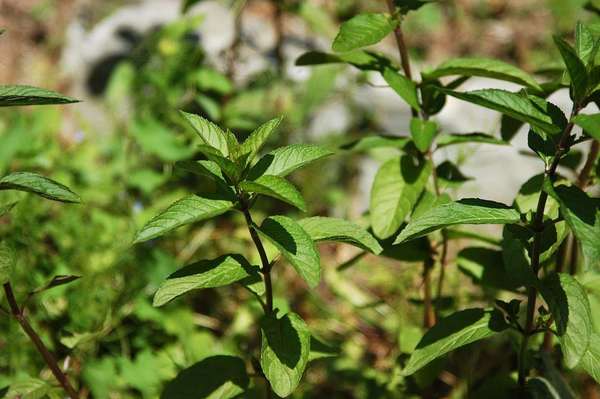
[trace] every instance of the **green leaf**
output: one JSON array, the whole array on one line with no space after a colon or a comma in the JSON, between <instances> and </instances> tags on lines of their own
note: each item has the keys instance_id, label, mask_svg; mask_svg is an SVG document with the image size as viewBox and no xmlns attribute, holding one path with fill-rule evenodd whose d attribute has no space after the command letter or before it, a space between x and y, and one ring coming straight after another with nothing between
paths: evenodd
<instances>
[{"instance_id":1,"label":"green leaf","mask_svg":"<svg viewBox=\"0 0 600 399\"><path fill-rule=\"evenodd\" d=\"M448 160L444 161L436 167L436 176L438 177L440 188L451 187L458 187L468 181L473 180L473 178L464 175L458 168L458 167Z\"/></svg>"},{"instance_id":2,"label":"green leaf","mask_svg":"<svg viewBox=\"0 0 600 399\"><path fill-rule=\"evenodd\" d=\"M51 289L60 286L68 284L81 278L81 276L71 275L55 275L49 282L42 286L37 288L29 294L32 295L37 294Z\"/></svg>"},{"instance_id":3,"label":"green leaf","mask_svg":"<svg viewBox=\"0 0 600 399\"><path fill-rule=\"evenodd\" d=\"M502 61L494 59L482 58L454 58L443 63L433 70L423 74L425 79L429 80L451 75L472 76L478 76L492 78L512 82L538 90L542 91L541 87L532 76L517 67Z\"/></svg>"},{"instance_id":4,"label":"green leaf","mask_svg":"<svg viewBox=\"0 0 600 399\"><path fill-rule=\"evenodd\" d=\"M529 242L521 240L521 232L527 229L522 226L516 225L505 225L503 230L502 249L502 258L506 273L512 283L516 286L523 286L530 287L535 285L538 281L530 266L530 260L525 246L529 247Z\"/></svg>"},{"instance_id":5,"label":"green leaf","mask_svg":"<svg viewBox=\"0 0 600 399\"><path fill-rule=\"evenodd\" d=\"M375 176L371 191L370 214L372 228L376 236L380 238L388 238L397 231L416 203L432 171L431 163L426 161L417 162L411 156L403 155L389 160L382 165Z\"/></svg>"},{"instance_id":6,"label":"green leaf","mask_svg":"<svg viewBox=\"0 0 600 399\"><path fill-rule=\"evenodd\" d=\"M416 86L414 82L390 67L385 67L382 74L384 79L392 89L414 109L416 110L420 110L417 93Z\"/></svg>"},{"instance_id":7,"label":"green leaf","mask_svg":"<svg viewBox=\"0 0 600 399\"><path fill-rule=\"evenodd\" d=\"M241 154L248 154L248 162L251 162L263 146L272 133L276 130L283 118L279 116L278 118L272 119L260 126L250 134L246 140L241 144L240 151Z\"/></svg>"},{"instance_id":8,"label":"green leaf","mask_svg":"<svg viewBox=\"0 0 600 399\"><path fill-rule=\"evenodd\" d=\"M9 244L4 241L0 242L0 285L1 285L9 281L13 270L16 263L16 255L13 247Z\"/></svg>"},{"instance_id":9,"label":"green leaf","mask_svg":"<svg viewBox=\"0 0 600 399\"><path fill-rule=\"evenodd\" d=\"M410 124L410 131L412 139L415 145L419 151L424 152L428 151L434 139L438 132L438 128L437 124L433 121L428 120L424 120L417 118L412 118Z\"/></svg>"},{"instance_id":10,"label":"green leaf","mask_svg":"<svg viewBox=\"0 0 600 399\"><path fill-rule=\"evenodd\" d=\"M219 165L215 162L208 160L196 160L192 161L190 160L188 161L180 161L175 164L176 167L198 175L208 177L215 181L223 186L229 186L223 174Z\"/></svg>"},{"instance_id":11,"label":"green leaf","mask_svg":"<svg viewBox=\"0 0 600 399\"><path fill-rule=\"evenodd\" d=\"M431 232L448 226L462 224L502 224L515 223L520 220L520 214L514 209L498 202L480 199L463 199L458 201L444 204L432 209L416 219L411 221L401 232L394 242L396 244L426 235Z\"/></svg>"},{"instance_id":12,"label":"green leaf","mask_svg":"<svg viewBox=\"0 0 600 399\"><path fill-rule=\"evenodd\" d=\"M259 270L257 266L251 266L243 256L236 254L231 255L226 255L210 260L202 260L186 266L172 274L162 283L154 296L153 306L162 306L179 296L196 289L212 288L216 287L225 286L257 274Z\"/></svg>"},{"instance_id":13,"label":"green leaf","mask_svg":"<svg viewBox=\"0 0 600 399\"><path fill-rule=\"evenodd\" d=\"M234 356L224 355L214 355L206 358L183 370L171 381L166 386L160 397L162 399L187 399L191 398L222 399L231 399L235 397L240 397L246 390L249 384L249 378L246 372L246 367L243 359Z\"/></svg>"},{"instance_id":14,"label":"green leaf","mask_svg":"<svg viewBox=\"0 0 600 399\"><path fill-rule=\"evenodd\" d=\"M40 399L48 397L47 395L53 391L53 387L45 381L35 378L25 378L11 384L7 393L5 399Z\"/></svg>"},{"instance_id":15,"label":"green leaf","mask_svg":"<svg viewBox=\"0 0 600 399\"><path fill-rule=\"evenodd\" d=\"M409 139L405 137L385 136L367 136L362 138L361 138L342 145L339 149L356 152L369 150L377 148L395 148L402 149L409 141Z\"/></svg>"},{"instance_id":16,"label":"green leaf","mask_svg":"<svg viewBox=\"0 0 600 399\"><path fill-rule=\"evenodd\" d=\"M513 278L506 271L503 264L501 251L483 247L470 247L462 249L458 254L456 262L459 269L473 280L473 282L480 285L497 289L514 290L519 287L514 282Z\"/></svg>"},{"instance_id":17,"label":"green leaf","mask_svg":"<svg viewBox=\"0 0 600 399\"><path fill-rule=\"evenodd\" d=\"M63 104L80 102L79 100L48 90L30 86L20 85L0 85L0 107L35 105Z\"/></svg>"},{"instance_id":18,"label":"green leaf","mask_svg":"<svg viewBox=\"0 0 600 399\"><path fill-rule=\"evenodd\" d=\"M261 367L273 390L279 397L287 397L295 390L301 379L309 359L311 334L306 324L301 317L294 313L289 313L278 319L273 315L265 316L261 322L261 350L260 361Z\"/></svg>"},{"instance_id":19,"label":"green leaf","mask_svg":"<svg viewBox=\"0 0 600 399\"><path fill-rule=\"evenodd\" d=\"M549 113L547 104L545 100L539 99L535 102L531 100L535 96L526 96L525 94L515 93L499 89L490 89L478 90L467 92L459 92L442 88L437 88L442 92L468 102L498 111L513 118L539 128L546 132L553 134L559 133L561 129L553 123L553 120Z\"/></svg>"},{"instance_id":20,"label":"green leaf","mask_svg":"<svg viewBox=\"0 0 600 399\"><path fill-rule=\"evenodd\" d=\"M591 115L581 114L576 116L572 120L575 124L579 126L590 136L597 140L600 140L600 113Z\"/></svg>"},{"instance_id":21,"label":"green leaf","mask_svg":"<svg viewBox=\"0 0 600 399\"><path fill-rule=\"evenodd\" d=\"M218 165L222 172L223 172L228 176L231 181L236 182L240 180L243 170L241 165L221 155L221 153L213 147L206 145L198 145L198 150L204 154L208 159Z\"/></svg>"},{"instance_id":22,"label":"green leaf","mask_svg":"<svg viewBox=\"0 0 600 399\"><path fill-rule=\"evenodd\" d=\"M417 10L423 6L427 4L435 2L439 0L393 0L394 5L399 8L399 9L402 14L406 14L410 11Z\"/></svg>"},{"instance_id":23,"label":"green leaf","mask_svg":"<svg viewBox=\"0 0 600 399\"><path fill-rule=\"evenodd\" d=\"M280 200L294 206L303 212L306 212L306 204L301 194L294 185L284 178L279 176L269 175L262 175L255 180L241 182L240 187L247 192L256 193L272 197Z\"/></svg>"},{"instance_id":24,"label":"green leaf","mask_svg":"<svg viewBox=\"0 0 600 399\"><path fill-rule=\"evenodd\" d=\"M534 377L527 380L526 388L532 399L562 399L558 392L555 388L547 379L540 377Z\"/></svg>"},{"instance_id":25,"label":"green leaf","mask_svg":"<svg viewBox=\"0 0 600 399\"><path fill-rule=\"evenodd\" d=\"M395 28L395 21L386 14L380 13L365 13L357 15L343 23L340 28L339 32L333 41L332 48L335 52L346 52L363 47L378 43Z\"/></svg>"},{"instance_id":26,"label":"green leaf","mask_svg":"<svg viewBox=\"0 0 600 399\"><path fill-rule=\"evenodd\" d=\"M293 144L288 146L276 149L265 155L250 169L249 176L250 179L255 179L263 175L273 175L284 176L312 162L333 154L330 150L315 145L297 144Z\"/></svg>"},{"instance_id":27,"label":"green leaf","mask_svg":"<svg viewBox=\"0 0 600 399\"><path fill-rule=\"evenodd\" d=\"M544 190L559 202L562 215L580 243L585 260L586 270L593 270L600 271L600 201L589 197L586 193L574 186L560 185L553 188L549 181L544 181Z\"/></svg>"},{"instance_id":28,"label":"green leaf","mask_svg":"<svg viewBox=\"0 0 600 399\"><path fill-rule=\"evenodd\" d=\"M346 220L337 218L317 216L303 219L298 222L303 229L308 233L313 240L317 242L322 241L331 241L342 242L350 244L369 251L375 254L379 254L382 250L381 246L375 238L365 230L359 226Z\"/></svg>"},{"instance_id":29,"label":"green leaf","mask_svg":"<svg viewBox=\"0 0 600 399\"><path fill-rule=\"evenodd\" d=\"M258 230L261 235L273 243L282 254L292 265L307 283L312 288L316 287L320 280L321 269L320 264L320 256L313 241L307 232L296 222L292 219L286 216L279 215L269 217L264 220Z\"/></svg>"},{"instance_id":30,"label":"green leaf","mask_svg":"<svg viewBox=\"0 0 600 399\"><path fill-rule=\"evenodd\" d=\"M494 136L482 133L469 133L467 134L440 134L436 140L436 144L438 148L454 145L468 143L480 143L500 145L509 145L510 143L501 139L495 138Z\"/></svg>"},{"instance_id":31,"label":"green leaf","mask_svg":"<svg viewBox=\"0 0 600 399\"><path fill-rule=\"evenodd\" d=\"M308 52L300 56L296 61L296 65L301 66L306 66L343 63L351 65L363 71L382 71L387 67L398 69L388 58L383 55L369 51L356 50L347 53L337 54L333 54L315 51Z\"/></svg>"},{"instance_id":32,"label":"green leaf","mask_svg":"<svg viewBox=\"0 0 600 399\"><path fill-rule=\"evenodd\" d=\"M488 310L473 308L456 312L439 320L421 339L408 361L402 373L406 376L413 374L434 360L458 348L473 342L490 337L506 329L506 324L500 312L495 310Z\"/></svg>"},{"instance_id":33,"label":"green leaf","mask_svg":"<svg viewBox=\"0 0 600 399\"><path fill-rule=\"evenodd\" d=\"M80 203L80 197L64 185L48 178L34 173L26 172L15 172L0 179L0 190L15 190L29 192L33 193L47 199L69 203Z\"/></svg>"},{"instance_id":34,"label":"green leaf","mask_svg":"<svg viewBox=\"0 0 600 399\"><path fill-rule=\"evenodd\" d=\"M200 137L204 144L214 148L220 152L225 157L229 155L229 151L225 132L215 124L197 115L180 111L181 115L186 119Z\"/></svg>"},{"instance_id":35,"label":"green leaf","mask_svg":"<svg viewBox=\"0 0 600 399\"><path fill-rule=\"evenodd\" d=\"M590 338L590 344L588 350L582 358L580 365L596 382L600 384L600 334L593 332Z\"/></svg>"},{"instance_id":36,"label":"green leaf","mask_svg":"<svg viewBox=\"0 0 600 399\"><path fill-rule=\"evenodd\" d=\"M593 56L597 45L593 34L589 28L582 23L578 21L576 25L575 32L575 49L578 56L583 62L583 63L587 65L593 62Z\"/></svg>"},{"instance_id":37,"label":"green leaf","mask_svg":"<svg viewBox=\"0 0 600 399\"><path fill-rule=\"evenodd\" d=\"M575 367L582 359L588 349L592 332L592 318L589 301L584 288L575 278L565 273L555 273L543 280L540 291L550 310L553 315L559 342L563 351L565 365L569 368Z\"/></svg>"},{"instance_id":38,"label":"green leaf","mask_svg":"<svg viewBox=\"0 0 600 399\"><path fill-rule=\"evenodd\" d=\"M574 101L578 103L584 99L587 93L588 77L586 66L578 56L574 48L558 36L554 36L554 41L560 53L567 68L567 71L571 80L571 85L574 98Z\"/></svg>"},{"instance_id":39,"label":"green leaf","mask_svg":"<svg viewBox=\"0 0 600 399\"><path fill-rule=\"evenodd\" d=\"M134 244L146 241L163 235L181 226L195 222L208 219L220 215L233 208L234 204L232 201L218 197L212 198L193 195L177 201L171 205L165 210L147 222L135 237Z\"/></svg>"}]
</instances>

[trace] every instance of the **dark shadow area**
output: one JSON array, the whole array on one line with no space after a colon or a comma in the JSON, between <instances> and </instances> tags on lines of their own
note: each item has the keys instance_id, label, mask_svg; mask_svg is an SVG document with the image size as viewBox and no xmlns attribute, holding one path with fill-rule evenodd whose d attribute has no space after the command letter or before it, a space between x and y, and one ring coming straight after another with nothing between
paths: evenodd
<instances>
[{"instance_id":1,"label":"dark shadow area","mask_svg":"<svg viewBox=\"0 0 600 399\"><path fill-rule=\"evenodd\" d=\"M202 398L211 397L214 392L228 382L232 384L231 392L245 390L249 383L244 362L238 357L223 355L208 357L186 369L182 370L172 381L168 383L161 395L161 399L181 399Z\"/></svg>"},{"instance_id":2,"label":"dark shadow area","mask_svg":"<svg viewBox=\"0 0 600 399\"><path fill-rule=\"evenodd\" d=\"M270 154L266 154L254 165L250 171L248 178L251 180L255 179L262 175L268 168L272 163L274 159L274 155Z\"/></svg>"},{"instance_id":3,"label":"dark shadow area","mask_svg":"<svg viewBox=\"0 0 600 399\"><path fill-rule=\"evenodd\" d=\"M279 245L281 246L288 252L295 255L297 254L298 248L296 242L294 238L287 230L284 226L275 220L271 218L266 218L263 222L260 228L261 231L266 234Z\"/></svg>"},{"instance_id":4,"label":"dark shadow area","mask_svg":"<svg viewBox=\"0 0 600 399\"><path fill-rule=\"evenodd\" d=\"M546 278L543 283L542 294L549 307L551 312L554 317L554 322L556 326L556 331L559 336L565 335L569 318L569 312L567 296L561 284L559 274L555 273Z\"/></svg>"},{"instance_id":5,"label":"dark shadow area","mask_svg":"<svg viewBox=\"0 0 600 399\"><path fill-rule=\"evenodd\" d=\"M436 167L436 172L437 176L442 179L452 183L461 183L474 179L464 175L454 164L449 161L445 161Z\"/></svg>"},{"instance_id":6,"label":"dark shadow area","mask_svg":"<svg viewBox=\"0 0 600 399\"><path fill-rule=\"evenodd\" d=\"M503 209L510 209L512 208L502 203L490 200L481 199L477 198L465 198L460 200L456 201L458 203L473 206L479 206L488 208Z\"/></svg>"},{"instance_id":7,"label":"dark shadow area","mask_svg":"<svg viewBox=\"0 0 600 399\"><path fill-rule=\"evenodd\" d=\"M261 324L261 328L270 348L271 348L279 360L289 368L295 368L300 360L302 351L300 338L289 317L288 314L279 319L274 316L267 316L262 319Z\"/></svg>"},{"instance_id":8,"label":"dark shadow area","mask_svg":"<svg viewBox=\"0 0 600 399\"><path fill-rule=\"evenodd\" d=\"M238 254L234 254L232 255L224 255L214 259L201 260L190 265L186 266L171 274L168 279L178 278L205 273L220 266L227 261L227 258L232 258L240 264L245 269L248 274L252 274L258 271L257 267L250 265L244 257Z\"/></svg>"},{"instance_id":9,"label":"dark shadow area","mask_svg":"<svg viewBox=\"0 0 600 399\"><path fill-rule=\"evenodd\" d=\"M574 186L560 185L554 188L556 193L567 208L586 224L592 226L595 222L596 214L598 210L598 204L580 189Z\"/></svg>"}]
</instances>

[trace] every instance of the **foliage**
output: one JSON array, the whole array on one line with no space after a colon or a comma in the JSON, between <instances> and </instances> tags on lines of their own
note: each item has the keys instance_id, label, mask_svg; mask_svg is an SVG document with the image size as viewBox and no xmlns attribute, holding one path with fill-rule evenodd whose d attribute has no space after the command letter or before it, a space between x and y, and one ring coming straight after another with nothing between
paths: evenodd
<instances>
[{"instance_id":1,"label":"foliage","mask_svg":"<svg viewBox=\"0 0 600 399\"><path fill-rule=\"evenodd\" d=\"M0 298L0 397L181 398L343 397L372 398L451 397L583 397L600 383L600 200L598 196L600 116L592 107L600 104L600 30L595 22L578 23L572 36L537 38L544 59L561 60L536 72L496 58L461 54L415 74L410 62L429 45L418 27L434 12L445 18L464 17L450 2L406 0L367 2L350 0L322 6L291 0L274 3L275 15L304 19L313 32L331 39L331 52L317 47L297 58L293 76L288 74L275 47L264 70L241 79L236 44L223 57L230 65L213 66L193 35L202 18L189 14L199 1L182 1L182 15L137 41L131 54L113 70L102 98L113 131L105 132L78 114L76 134L62 120L79 107L74 98L31 86L0 86L0 106L56 105L1 110L0 132L0 280L5 292ZM511 204L459 194L474 180L461 172L463 159L482 149L518 147L518 141L527 142L526 156L537 158L538 174L515 176L524 182ZM439 115L451 98L501 113L501 135L473 125L467 134L449 130ZM363 104L353 88L369 89L383 82L411 114L405 125L393 127L398 136L381 133L377 105ZM311 133L323 120L321 112L331 100L352 110L345 127L324 137ZM476 76L508 82L517 89L464 90L462 84ZM377 166L364 210L356 207L366 159ZM550 95L560 89L568 90L573 105L570 115L559 109ZM246 2L234 2L234 13L242 13ZM475 12L494 14L486 3ZM480 184L498 184L494 175ZM585 8L597 13L594 1ZM296 78L299 69L308 80Z\"/></svg>"}]
</instances>

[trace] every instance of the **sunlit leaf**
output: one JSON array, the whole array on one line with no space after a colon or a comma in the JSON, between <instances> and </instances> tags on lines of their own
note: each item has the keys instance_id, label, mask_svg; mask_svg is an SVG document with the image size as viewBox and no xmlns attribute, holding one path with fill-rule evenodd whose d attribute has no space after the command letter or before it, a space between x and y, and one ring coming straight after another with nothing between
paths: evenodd
<instances>
[{"instance_id":1,"label":"sunlit leaf","mask_svg":"<svg viewBox=\"0 0 600 399\"><path fill-rule=\"evenodd\" d=\"M172 204L165 210L147 222L141 230L137 234L133 243L140 243L163 235L181 226L220 215L233 208L234 204L232 201L218 197L212 198L202 197L193 195L182 199Z\"/></svg>"},{"instance_id":2,"label":"sunlit leaf","mask_svg":"<svg viewBox=\"0 0 600 399\"><path fill-rule=\"evenodd\" d=\"M250 265L243 256L234 254L235 255L226 255L213 259L199 261L184 267L171 275L161 284L154 296L153 306L162 306L177 297L195 289L212 288L228 285L258 273L258 267Z\"/></svg>"},{"instance_id":3,"label":"sunlit leaf","mask_svg":"<svg viewBox=\"0 0 600 399\"><path fill-rule=\"evenodd\" d=\"M34 173L26 172L15 172L0 179L0 190L14 190L30 192L45 198L52 200L69 203L80 203L80 197L64 185L48 178Z\"/></svg>"},{"instance_id":4,"label":"sunlit leaf","mask_svg":"<svg viewBox=\"0 0 600 399\"><path fill-rule=\"evenodd\" d=\"M337 52L345 52L378 43L394 29L395 25L394 21L389 15L381 13L363 13L357 15L346 21L341 25L340 30L333 42L332 49Z\"/></svg>"},{"instance_id":5,"label":"sunlit leaf","mask_svg":"<svg viewBox=\"0 0 600 399\"><path fill-rule=\"evenodd\" d=\"M328 217L321 217L317 216L303 219L298 222L314 241L334 241L347 243L369 251L373 253L378 254L383 250L377 240L368 232L359 226L353 223L343 219Z\"/></svg>"},{"instance_id":6,"label":"sunlit leaf","mask_svg":"<svg viewBox=\"0 0 600 399\"><path fill-rule=\"evenodd\" d=\"M458 201L444 204L432 209L416 219L411 221L400 233L394 243L399 243L426 235L431 232L448 226L462 224L502 224L515 223L520 220L520 214L514 209L498 202L480 199L463 199Z\"/></svg>"}]
</instances>

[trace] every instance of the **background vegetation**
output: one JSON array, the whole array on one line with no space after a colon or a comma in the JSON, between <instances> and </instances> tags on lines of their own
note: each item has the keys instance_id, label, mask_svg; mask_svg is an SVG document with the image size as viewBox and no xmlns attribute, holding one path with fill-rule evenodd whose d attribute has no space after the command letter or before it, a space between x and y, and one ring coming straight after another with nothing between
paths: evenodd
<instances>
[{"instance_id":1,"label":"background vegetation","mask_svg":"<svg viewBox=\"0 0 600 399\"><path fill-rule=\"evenodd\" d=\"M367 187L359 185L364 162L388 160L395 150L356 146L356 139L382 132L377 106L362 107L350 93L373 86L372 73L337 64L302 68L293 66L298 55L284 46L296 38L295 24L303 23L304 50L328 50L340 23L361 12L386 12L385 0L221 1L237 15L231 46L214 58L199 43L196 30L215 16L183 10L169 23L150 29L141 36L120 32L132 43L128 54L106 60L102 67L86 66L84 78L65 67L66 45L73 40L74 21L89 30L130 2L116 0L97 2L70 0L0 0L0 26L7 31L0 38L0 80L4 84L26 84L49 88L84 100L84 104L0 109L0 176L20 169L39 173L67 185L81 197L82 204L59 204L22 193L0 191L0 204L18 203L0 221L0 233L13 241L19 257L10 279L21 302L27 300L28 317L71 378L82 388L82 398L156 398L180 371L212 355L236 355L250 360L259 346L256 330L262 309L249 292L239 285L193 292L158 309L152 306L152 296L167 276L188 263L233 252L259 264L242 213L229 213L213 220L186 226L159 240L132 245L136 232L154 215L189 192L212 192L215 183L177 168L177 162L198 158L199 138L178 111L198 113L245 139L259 124L284 114L277 138L267 143L267 150L292 143L314 143L335 150L335 155L296 172L290 178L307 200L307 215L342 217L369 229L371 223L364 203ZM310 365L294 398L481 398L508 397L516 382L518 335L463 347L408 378L400 373L425 330L422 261L428 250L416 244L399 248L391 246L394 237L381 241L384 251L379 257L341 243L320 244L322 282L311 290L291 268L274 269L274 306L281 310L292 309L306 321L316 342L312 346ZM551 37L554 33L572 42L575 21L597 22L594 3L575 0L450 0L430 3L410 13L402 27L411 58L419 70L457 56L484 56L506 61L544 77L563 64ZM0 314L0 397L63 397L44 362L14 319ZM515 297L462 251L470 241L466 237L450 243L443 292L435 296L437 317L475 305L486 307L495 299ZM239 21L254 16L272 22L273 41L260 56L265 61L248 76L245 49L253 46ZM311 133L318 111L334 98L353 112L342 131ZM580 398L599 398L598 382L577 368L560 377ZM595 330L600 331L600 279L592 274L579 276L588 293ZM252 209L258 219L275 214L305 215L285 204L262 197ZM484 247L497 250L502 229L482 229ZM375 48L399 62L392 35ZM37 292L57 275L81 277L73 282ZM539 370L557 371L551 354L535 358ZM242 397L262 397L262 386L256 382ZM396 133L408 137L410 115ZM447 182L449 190L460 189L461 177ZM583 167L584 156L574 160L574 174ZM439 267L430 278L438 282ZM112 54L98 47L97 54Z\"/></svg>"}]
</instances>

